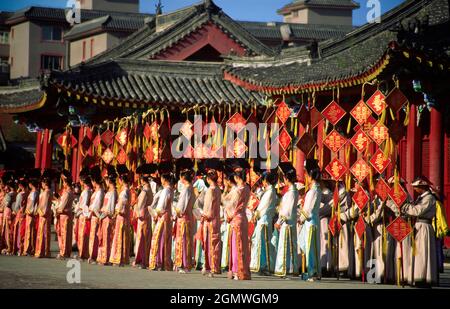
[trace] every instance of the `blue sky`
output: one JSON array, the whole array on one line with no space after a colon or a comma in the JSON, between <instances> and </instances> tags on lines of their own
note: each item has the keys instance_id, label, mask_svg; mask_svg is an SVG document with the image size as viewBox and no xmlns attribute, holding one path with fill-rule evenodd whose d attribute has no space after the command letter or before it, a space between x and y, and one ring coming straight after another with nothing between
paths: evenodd
<instances>
[{"instance_id":1,"label":"blue sky","mask_svg":"<svg viewBox=\"0 0 450 309\"><path fill-rule=\"evenodd\" d=\"M222 7L225 12L233 18L238 20L259 21L282 21L282 17L276 14L276 10L280 8L286 4L291 2L291 0L214 0L218 6ZM65 7L67 0L0 0L0 11L14 11L31 5L55 7ZM164 6L163 11L165 12L170 11L199 2L198 0L162 0ZM359 25L364 24L369 9L366 6L368 0L355 0L361 4L361 9L354 12L354 24ZM402 3L405 0L380 0L383 13ZM141 12L146 12L153 13L157 0L141 0Z\"/></svg>"}]
</instances>

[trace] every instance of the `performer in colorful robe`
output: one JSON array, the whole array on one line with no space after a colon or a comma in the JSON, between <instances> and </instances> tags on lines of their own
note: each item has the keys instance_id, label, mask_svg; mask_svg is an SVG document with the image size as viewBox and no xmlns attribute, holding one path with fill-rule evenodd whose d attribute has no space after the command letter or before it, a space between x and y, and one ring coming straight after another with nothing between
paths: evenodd
<instances>
[{"instance_id":1,"label":"performer in colorful robe","mask_svg":"<svg viewBox=\"0 0 450 309\"><path fill-rule=\"evenodd\" d=\"M116 179L117 175L114 173L109 173L107 177L105 177L105 182L108 190L105 195L103 202L102 208L100 210L100 216L99 239L99 247L97 259L97 263L101 265L108 265L111 251L112 239L114 226L115 208L117 201Z\"/></svg>"},{"instance_id":2,"label":"performer in colorful robe","mask_svg":"<svg viewBox=\"0 0 450 309\"><path fill-rule=\"evenodd\" d=\"M282 198L279 211L279 217L275 225L275 228L278 232L278 243L275 267L275 275L279 277L285 277L289 275L298 275L299 266L298 268L297 241L297 207L299 195L295 185L297 178L296 172L294 168L284 171L284 183L287 187L287 191Z\"/></svg>"},{"instance_id":3,"label":"performer in colorful robe","mask_svg":"<svg viewBox=\"0 0 450 309\"><path fill-rule=\"evenodd\" d=\"M264 172L262 176L262 182L264 190L258 206L254 214L254 219L256 222L256 226L252 237L251 248L251 257L250 268L252 272L262 274L268 275L274 271L274 268L276 256L276 249L271 242L271 238L273 231L273 221L278 201L275 185L278 179L276 173L272 172Z\"/></svg>"},{"instance_id":4,"label":"performer in colorful robe","mask_svg":"<svg viewBox=\"0 0 450 309\"><path fill-rule=\"evenodd\" d=\"M201 220L197 220L194 224L195 230L194 228L193 234L195 235L194 240L194 268L197 270L202 270L206 261L205 260L205 255L202 243L202 225ZM198 209L203 211L206 192L206 188L196 194L197 196L193 209ZM194 187L194 192L198 191Z\"/></svg>"},{"instance_id":5,"label":"performer in colorful robe","mask_svg":"<svg viewBox=\"0 0 450 309\"><path fill-rule=\"evenodd\" d=\"M229 270L230 243L231 226L226 217L226 207L230 202L231 198L235 195L235 191L237 190L237 186L234 177L234 173L225 173L224 178L224 190L222 194L222 199L221 216L222 220L221 231L222 247L222 251L221 266L222 270Z\"/></svg>"},{"instance_id":6,"label":"performer in colorful robe","mask_svg":"<svg viewBox=\"0 0 450 309\"><path fill-rule=\"evenodd\" d=\"M229 235L229 267L228 278L236 280L251 280L250 265L250 251L248 233L248 220L246 214L247 205L250 197L250 187L245 183L246 175L246 170L238 170L235 171L234 179L236 183L237 189L233 191L229 201L226 202L225 211L227 220L231 227Z\"/></svg>"},{"instance_id":7,"label":"performer in colorful robe","mask_svg":"<svg viewBox=\"0 0 450 309\"><path fill-rule=\"evenodd\" d=\"M6 194L6 190L3 178L4 177L0 178L0 252L1 252L4 246L3 235L3 223L4 215L3 217L4 211L4 201L3 203Z\"/></svg>"},{"instance_id":8,"label":"performer in colorful robe","mask_svg":"<svg viewBox=\"0 0 450 309\"><path fill-rule=\"evenodd\" d=\"M173 191L173 187L175 180L171 173L163 173L161 176L161 183L163 188L158 198L158 202L155 209L157 220L153 233L150 252L149 269L152 270L159 270L172 271L172 265L171 255L172 245L172 211Z\"/></svg>"},{"instance_id":9,"label":"performer in colorful robe","mask_svg":"<svg viewBox=\"0 0 450 309\"><path fill-rule=\"evenodd\" d=\"M61 177L63 184L63 191L56 206L56 216L57 220L55 229L58 237L59 253L57 256L57 259L61 259L70 258L72 249L72 226L73 222L72 205L73 201L72 182L71 176L69 172L63 172Z\"/></svg>"},{"instance_id":10,"label":"performer in colorful robe","mask_svg":"<svg viewBox=\"0 0 450 309\"><path fill-rule=\"evenodd\" d=\"M19 256L23 255L24 247L25 225L26 221L26 215L25 211L29 192L28 191L28 182L24 179L20 179L18 183L18 190L15 202L14 212L15 212L14 230L13 237L13 254L17 254Z\"/></svg>"},{"instance_id":11,"label":"performer in colorful robe","mask_svg":"<svg viewBox=\"0 0 450 309\"><path fill-rule=\"evenodd\" d=\"M91 199L92 193L92 182L91 178L87 175L80 175L80 183L82 186L82 190L78 204L77 208L78 220L77 243L78 253L77 258L84 260L89 258L89 237L90 233L89 210L89 204Z\"/></svg>"},{"instance_id":12,"label":"performer in colorful robe","mask_svg":"<svg viewBox=\"0 0 450 309\"><path fill-rule=\"evenodd\" d=\"M53 194L51 190L51 179L45 176L42 181L42 189L40 193L38 207L37 211L38 215L38 227L37 232L36 239L35 258L46 258L50 257L51 226L52 214L51 205L53 197Z\"/></svg>"},{"instance_id":13,"label":"performer in colorful robe","mask_svg":"<svg viewBox=\"0 0 450 309\"><path fill-rule=\"evenodd\" d=\"M115 208L115 212L116 216L115 220L114 233L111 249L110 262L115 266L123 266L129 264L131 240L130 227L130 182L128 177L125 173L119 176L119 185L122 187L118 197L118 201Z\"/></svg>"},{"instance_id":14,"label":"performer in colorful robe","mask_svg":"<svg viewBox=\"0 0 450 309\"><path fill-rule=\"evenodd\" d=\"M221 274L221 238L220 231L221 221L220 216L221 194L220 188L217 186L218 174L214 169L207 172L207 182L209 186L205 191L205 195L200 228L201 228L202 244L205 257L205 262L201 273L204 275L208 274L208 276L212 278L216 274Z\"/></svg>"},{"instance_id":15,"label":"performer in colorful robe","mask_svg":"<svg viewBox=\"0 0 450 309\"><path fill-rule=\"evenodd\" d=\"M31 191L28 195L26 207L25 211L26 215L25 222L25 230L23 252L24 255L34 255L36 235L35 230L35 220L36 220L39 198L39 181L36 179L30 179L29 187Z\"/></svg>"},{"instance_id":16,"label":"performer in colorful robe","mask_svg":"<svg viewBox=\"0 0 450 309\"><path fill-rule=\"evenodd\" d=\"M175 242L175 254L174 265L179 272L183 274L191 270L193 263L193 256L192 252L193 248L193 235L192 233L194 221L192 212L195 201L195 196L192 184L192 174L190 170L186 170L181 173L180 177L183 187L177 203L175 207L176 217L177 215Z\"/></svg>"},{"instance_id":17,"label":"performer in colorful robe","mask_svg":"<svg viewBox=\"0 0 450 309\"><path fill-rule=\"evenodd\" d=\"M302 208L299 220L303 225L300 237L301 238L300 243L301 249L305 257L305 267L306 272L303 276L309 283L321 278L320 255L320 250L321 246L320 241L320 224L319 211L322 198L322 193L320 185L320 169L317 160L307 160L305 163L305 167L306 175L310 188L305 197L304 207Z\"/></svg>"},{"instance_id":18,"label":"performer in colorful robe","mask_svg":"<svg viewBox=\"0 0 450 309\"><path fill-rule=\"evenodd\" d=\"M145 169L136 172L140 174L140 181L142 188L141 192L140 192L135 210L135 214L138 219L135 248L135 261L133 262L133 266L137 266L144 269L148 268L152 232L151 225L151 218L149 210L153 202L153 193L150 184L150 180Z\"/></svg>"},{"instance_id":19,"label":"performer in colorful robe","mask_svg":"<svg viewBox=\"0 0 450 309\"><path fill-rule=\"evenodd\" d=\"M438 275L436 243L435 232L432 225L432 221L435 217L436 213L436 200L430 191L429 186L429 182L423 178L418 178L411 184L419 196L414 204L404 204L401 209L401 213L417 219L414 227L415 233L414 239L415 243L415 253L413 256L413 284L417 286L426 285L435 285L438 281Z\"/></svg>"},{"instance_id":20,"label":"performer in colorful robe","mask_svg":"<svg viewBox=\"0 0 450 309\"><path fill-rule=\"evenodd\" d=\"M88 208L89 212L88 217L90 223L89 242L89 256L88 263L96 264L96 262L98 255L98 250L99 244L98 233L101 214L100 215L100 210L103 204L104 195L104 191L102 185L102 181L100 175L92 176L92 183L94 191L90 199L89 207Z\"/></svg>"},{"instance_id":21,"label":"performer in colorful robe","mask_svg":"<svg viewBox=\"0 0 450 309\"><path fill-rule=\"evenodd\" d=\"M15 180L10 180L5 183L5 191L6 193L3 199L3 228L2 226L3 234L3 240L5 247L2 251L1 250L2 254L11 255L13 254L14 244L13 242L14 240L13 236L14 232L14 222L15 216L13 212L13 208L15 203L16 196L15 185Z\"/></svg>"}]
</instances>

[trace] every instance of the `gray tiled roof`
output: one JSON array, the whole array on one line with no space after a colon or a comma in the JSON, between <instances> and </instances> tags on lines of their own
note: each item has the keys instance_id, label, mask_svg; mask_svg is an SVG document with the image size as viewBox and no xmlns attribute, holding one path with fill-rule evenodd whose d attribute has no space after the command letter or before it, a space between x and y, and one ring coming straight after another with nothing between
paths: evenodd
<instances>
[{"instance_id":1,"label":"gray tiled roof","mask_svg":"<svg viewBox=\"0 0 450 309\"><path fill-rule=\"evenodd\" d=\"M61 8L54 8L44 7L32 6L17 11L8 18L7 23L14 24L16 20L20 20L24 19L31 20L47 20L56 22L67 23L65 14L65 9ZM99 18L104 16L109 15L113 17L135 19L141 19L152 15L151 14L133 13L112 12L108 11L94 10L81 10L81 22Z\"/></svg>"},{"instance_id":2,"label":"gray tiled roof","mask_svg":"<svg viewBox=\"0 0 450 309\"><path fill-rule=\"evenodd\" d=\"M430 25L435 25L449 21L449 5L447 0L426 0L420 1L410 0L383 15L381 23L377 24L368 24L355 30L343 37L333 41L320 44L319 48L320 58L312 61L310 65L306 63L289 63L285 65L275 65L267 67L255 68L239 67L227 68L228 72L242 80L263 87L274 87L299 86L316 83L326 83L354 77L367 72L377 64L388 51L390 41L397 41L397 35L390 30L400 22L407 24L408 20L427 15L430 17ZM293 60L291 54L289 60Z\"/></svg>"},{"instance_id":3,"label":"gray tiled roof","mask_svg":"<svg viewBox=\"0 0 450 309\"><path fill-rule=\"evenodd\" d=\"M335 7L344 8L355 9L360 7L359 3L351 0L295 0L290 3L286 5L282 8L278 10L278 13L289 11L291 9L303 7Z\"/></svg>"},{"instance_id":4,"label":"gray tiled roof","mask_svg":"<svg viewBox=\"0 0 450 309\"><path fill-rule=\"evenodd\" d=\"M178 62L135 60L128 60L123 59L99 64L79 66L76 70L63 72L52 72L49 78L50 84L99 99L114 99L126 102L145 102L149 104L164 104L175 103L184 105L233 103L238 102L258 102L263 98L259 93L251 92L224 80L222 64L218 63Z\"/></svg>"}]
</instances>

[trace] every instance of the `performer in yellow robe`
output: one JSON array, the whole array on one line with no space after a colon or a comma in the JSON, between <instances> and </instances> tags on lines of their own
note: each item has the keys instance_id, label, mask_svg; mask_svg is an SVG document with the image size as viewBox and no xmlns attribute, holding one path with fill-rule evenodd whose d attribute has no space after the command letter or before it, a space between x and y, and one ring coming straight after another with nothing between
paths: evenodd
<instances>
[{"instance_id":1,"label":"performer in yellow robe","mask_svg":"<svg viewBox=\"0 0 450 309\"><path fill-rule=\"evenodd\" d=\"M91 197L90 202L88 209L89 211L87 216L90 221L89 244L89 257L88 262L96 265L96 261L98 254L98 247L99 245L98 232L100 220L100 210L103 204L104 195L104 191L102 185L102 181L99 175L92 178L92 184L94 188L94 191Z\"/></svg>"},{"instance_id":2,"label":"performer in yellow robe","mask_svg":"<svg viewBox=\"0 0 450 309\"><path fill-rule=\"evenodd\" d=\"M61 176L63 184L63 191L56 207L56 216L57 220L55 229L58 237L59 253L57 256L57 259L61 259L70 258L72 249L72 227L73 222L72 205L74 196L72 190L72 183L71 174L63 172L62 176Z\"/></svg>"},{"instance_id":3,"label":"performer in yellow robe","mask_svg":"<svg viewBox=\"0 0 450 309\"><path fill-rule=\"evenodd\" d=\"M45 177L42 181L42 190L39 197L39 203L37 211L38 215L38 228L36 238L35 258L46 258L50 257L50 253L51 221L52 217L51 204L53 198L53 194L51 190L51 182L50 178Z\"/></svg>"},{"instance_id":4,"label":"performer in yellow robe","mask_svg":"<svg viewBox=\"0 0 450 309\"><path fill-rule=\"evenodd\" d=\"M39 181L36 179L30 179L29 187L31 191L30 192L27 198L27 202L25 212L26 216L25 221L25 227L24 246L22 251L23 255L34 255L35 247L35 235L36 237L35 228L35 220L37 220L37 211L39 199Z\"/></svg>"},{"instance_id":5,"label":"performer in yellow robe","mask_svg":"<svg viewBox=\"0 0 450 309\"><path fill-rule=\"evenodd\" d=\"M152 232L151 225L151 218L149 210L153 202L153 193L150 184L150 179L148 175L151 171L143 169L147 166L143 165L140 170L139 167L136 172L140 174L140 182L142 186L135 209L135 215L138 221L137 226L136 240L134 252L135 254L135 260L133 263L133 267L139 267L144 269L148 268Z\"/></svg>"},{"instance_id":6,"label":"performer in yellow robe","mask_svg":"<svg viewBox=\"0 0 450 309\"><path fill-rule=\"evenodd\" d=\"M92 183L91 178L87 175L81 175L80 178L80 183L82 186L82 190L78 204L76 210L78 217L77 243L78 253L77 258L84 260L89 259L89 224L89 205L92 194Z\"/></svg>"},{"instance_id":7,"label":"performer in yellow robe","mask_svg":"<svg viewBox=\"0 0 450 309\"><path fill-rule=\"evenodd\" d=\"M118 201L115 208L115 216L114 234L112 242L110 261L114 266L123 266L129 264L131 240L130 227L130 183L127 175L119 175L119 183L121 190L118 197Z\"/></svg>"}]
</instances>

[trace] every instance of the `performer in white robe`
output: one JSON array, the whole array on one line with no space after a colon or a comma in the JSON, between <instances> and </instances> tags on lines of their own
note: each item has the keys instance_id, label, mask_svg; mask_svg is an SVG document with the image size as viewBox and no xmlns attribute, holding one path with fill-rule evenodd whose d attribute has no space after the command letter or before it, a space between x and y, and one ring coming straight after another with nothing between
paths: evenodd
<instances>
[{"instance_id":1,"label":"performer in white robe","mask_svg":"<svg viewBox=\"0 0 450 309\"><path fill-rule=\"evenodd\" d=\"M273 231L272 225L278 200L276 191L274 186L277 181L277 177L275 173L267 172L263 174L263 185L265 189L263 193L259 204L254 214L254 219L256 222L256 226L252 237L251 250L251 257L250 270L255 273L269 274L274 271L275 257L276 259L275 252L276 248L270 242Z\"/></svg>"},{"instance_id":2,"label":"performer in white robe","mask_svg":"<svg viewBox=\"0 0 450 309\"><path fill-rule=\"evenodd\" d=\"M401 213L417 219L414 227L415 233L415 251L413 255L413 274L412 276L414 285L435 285L438 281L437 255L435 232L432 225L432 221L435 217L436 213L436 200L429 189L429 183L423 179L417 179L412 185L414 189L419 195L414 204L404 204L401 209Z\"/></svg>"},{"instance_id":3,"label":"performer in white robe","mask_svg":"<svg viewBox=\"0 0 450 309\"><path fill-rule=\"evenodd\" d=\"M298 275L299 266L298 265L297 242L297 216L298 192L295 185L296 179L296 170L290 170L285 173L284 182L288 187L288 191L283 196L281 202L279 213L279 217L274 227L279 231L279 233L276 262L275 267L275 275L281 277L285 277L288 275Z\"/></svg>"}]
</instances>

